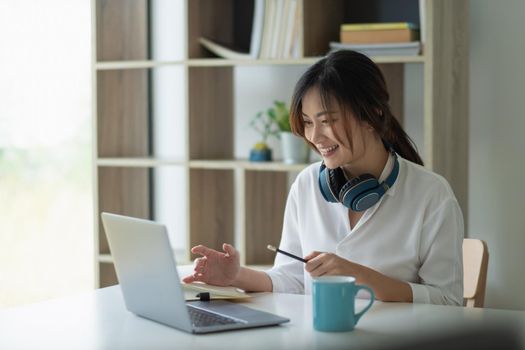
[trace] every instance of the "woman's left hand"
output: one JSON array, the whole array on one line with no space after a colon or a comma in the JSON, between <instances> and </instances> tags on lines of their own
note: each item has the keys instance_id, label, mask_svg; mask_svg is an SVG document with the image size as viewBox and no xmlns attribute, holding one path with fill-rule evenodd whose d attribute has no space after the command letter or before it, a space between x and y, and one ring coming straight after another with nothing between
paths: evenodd
<instances>
[{"instance_id":1,"label":"woman's left hand","mask_svg":"<svg viewBox=\"0 0 525 350\"><path fill-rule=\"evenodd\" d=\"M304 269L313 277L317 277L325 275L344 275L357 277L360 271L361 265L352 262L338 256L338 255L331 253L319 252L315 251L304 257L307 262Z\"/></svg>"},{"instance_id":2,"label":"woman's left hand","mask_svg":"<svg viewBox=\"0 0 525 350\"><path fill-rule=\"evenodd\" d=\"M340 257L335 254L315 251L304 257L307 262L304 269L313 277L318 277L326 275L354 276L357 283L366 285L373 289L377 300L385 301L393 301L412 302L413 298L411 286L406 282L391 278L365 266L353 262Z\"/></svg>"}]
</instances>

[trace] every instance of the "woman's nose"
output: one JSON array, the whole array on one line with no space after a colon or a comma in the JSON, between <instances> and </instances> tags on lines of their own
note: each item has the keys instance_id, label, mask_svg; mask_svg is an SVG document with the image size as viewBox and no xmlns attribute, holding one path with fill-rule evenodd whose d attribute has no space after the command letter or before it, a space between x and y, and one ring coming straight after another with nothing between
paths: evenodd
<instances>
[{"instance_id":1,"label":"woman's nose","mask_svg":"<svg viewBox=\"0 0 525 350\"><path fill-rule=\"evenodd\" d=\"M322 129L320 126L313 125L311 129L311 137L310 142L314 143L315 145L316 141L317 141L321 140L323 136Z\"/></svg>"}]
</instances>

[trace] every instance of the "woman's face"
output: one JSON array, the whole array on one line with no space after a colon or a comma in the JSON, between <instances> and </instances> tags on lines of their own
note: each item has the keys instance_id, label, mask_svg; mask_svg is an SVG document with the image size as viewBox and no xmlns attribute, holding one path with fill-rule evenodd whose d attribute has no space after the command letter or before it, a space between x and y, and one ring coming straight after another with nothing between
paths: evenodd
<instances>
[{"instance_id":1,"label":"woman's face","mask_svg":"<svg viewBox=\"0 0 525 350\"><path fill-rule=\"evenodd\" d=\"M305 138L315 146L323 158L324 162L327 167L332 169L346 165L350 166L354 165L358 167L363 160L365 152L365 141L363 137L366 133L362 124L357 122L355 117L351 116L350 121L352 141L348 138L344 128L343 117L335 99L331 100L330 104L334 110L326 111L323 107L318 88L314 87L309 90L305 95L302 101L302 108ZM353 146L353 150L350 149L351 141Z\"/></svg>"}]
</instances>

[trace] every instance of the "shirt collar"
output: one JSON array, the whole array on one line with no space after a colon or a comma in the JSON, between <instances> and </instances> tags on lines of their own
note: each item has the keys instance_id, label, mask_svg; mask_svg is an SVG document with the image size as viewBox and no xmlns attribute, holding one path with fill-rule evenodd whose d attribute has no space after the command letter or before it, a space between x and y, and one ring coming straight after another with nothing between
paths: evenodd
<instances>
[{"instance_id":1,"label":"shirt collar","mask_svg":"<svg viewBox=\"0 0 525 350\"><path fill-rule=\"evenodd\" d=\"M394 158L395 156L391 153L390 152L387 161L383 170L378 180L379 180L380 183L384 182L385 180L390 174L394 166L395 159ZM398 176L393 186L386 191L386 194L392 196L395 194L396 184L399 180L399 173ZM398 163L399 161L399 155L398 157Z\"/></svg>"}]
</instances>

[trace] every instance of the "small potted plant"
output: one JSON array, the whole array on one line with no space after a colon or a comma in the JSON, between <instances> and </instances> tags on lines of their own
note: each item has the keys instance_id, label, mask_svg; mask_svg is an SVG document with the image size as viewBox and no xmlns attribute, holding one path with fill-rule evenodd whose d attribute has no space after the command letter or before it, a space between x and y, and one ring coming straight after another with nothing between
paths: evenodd
<instances>
[{"instance_id":1,"label":"small potted plant","mask_svg":"<svg viewBox=\"0 0 525 350\"><path fill-rule=\"evenodd\" d=\"M276 125L274 119L272 119L269 113L258 112L254 118L250 123L250 126L254 128L261 136L261 141L257 142L254 147L250 151L249 161L272 161L272 149L268 146L267 141L270 136L274 136L279 138L279 130Z\"/></svg>"},{"instance_id":2,"label":"small potted plant","mask_svg":"<svg viewBox=\"0 0 525 350\"><path fill-rule=\"evenodd\" d=\"M274 121L279 130L278 138L281 140L283 157L283 162L289 164L304 163L308 162L309 154L309 148L302 138L297 136L291 132L289 109L283 101L274 101L274 106L266 111L270 119Z\"/></svg>"}]
</instances>

